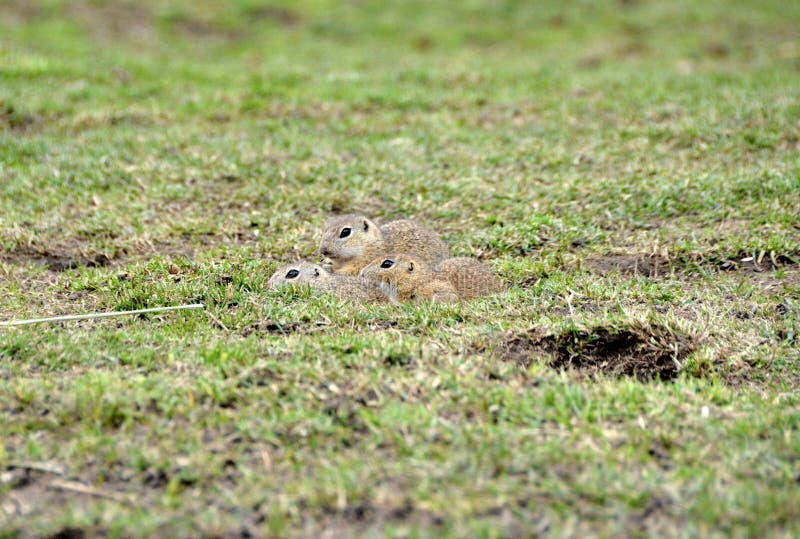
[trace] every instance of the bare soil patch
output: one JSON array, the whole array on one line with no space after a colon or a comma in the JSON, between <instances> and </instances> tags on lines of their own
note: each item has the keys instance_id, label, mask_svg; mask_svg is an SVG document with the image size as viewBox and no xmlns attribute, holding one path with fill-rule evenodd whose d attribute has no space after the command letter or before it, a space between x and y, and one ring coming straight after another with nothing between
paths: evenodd
<instances>
[{"instance_id":1,"label":"bare soil patch","mask_svg":"<svg viewBox=\"0 0 800 539\"><path fill-rule=\"evenodd\" d=\"M396 505L375 504L368 501L352 504L342 509L331 507L323 507L323 515L313 523L307 524L315 530L314 536L325 538L347 537L367 535L381 532L386 526L400 522L405 524L414 523L435 529L441 528L445 521L444 517L425 509L415 507L411 499L401 501Z\"/></svg>"},{"instance_id":2,"label":"bare soil patch","mask_svg":"<svg viewBox=\"0 0 800 539\"><path fill-rule=\"evenodd\" d=\"M630 276L641 275L647 277L655 277L670 273L670 265L668 260L662 256L654 255L633 254L623 253L615 253L606 255L594 257L587 259L584 263L593 271L603 275L615 272L619 272L622 275Z\"/></svg>"},{"instance_id":3,"label":"bare soil patch","mask_svg":"<svg viewBox=\"0 0 800 539\"><path fill-rule=\"evenodd\" d=\"M374 390L370 389L356 394L341 394L327 399L322 402L322 409L326 415L330 416L336 423L349 429L354 433L364 433L369 430L367 426L358 414L360 408L374 406L381 400L379 394Z\"/></svg>"},{"instance_id":4,"label":"bare soil patch","mask_svg":"<svg viewBox=\"0 0 800 539\"><path fill-rule=\"evenodd\" d=\"M590 257L580 262L594 272L601 275L616 273L625 276L644 276L650 278L656 278L676 272L687 273L698 267L712 268L719 271L736 272L747 274L765 273L787 268L791 269L800 267L800 253L789 253L779 254L774 252L758 251L753 253L739 252L726 255L703 256L703 255L668 258L661 255L650 255L638 253L611 253Z\"/></svg>"},{"instance_id":5,"label":"bare soil patch","mask_svg":"<svg viewBox=\"0 0 800 539\"><path fill-rule=\"evenodd\" d=\"M311 323L307 324L295 322L279 322L271 320L264 320L247 325L241 330L241 334L244 338L254 333L256 336L279 335L286 335L296 333L303 333L303 334L316 332L324 329L327 324L323 323Z\"/></svg>"},{"instance_id":6,"label":"bare soil patch","mask_svg":"<svg viewBox=\"0 0 800 539\"><path fill-rule=\"evenodd\" d=\"M91 238L73 237L50 242L39 240L26 244L20 244L4 252L0 247L0 261L19 266L36 265L57 273L81 267L114 267L128 262L160 257L171 259L183 257L193 258L197 245L210 248L222 244L243 244L252 243L258 239L249 232L241 232L232 237L228 236L203 234L152 240L134 240L123 245L111 246L101 251L92 244Z\"/></svg>"},{"instance_id":7,"label":"bare soil patch","mask_svg":"<svg viewBox=\"0 0 800 539\"><path fill-rule=\"evenodd\" d=\"M241 39L244 35L245 28L225 28L218 26L212 21L203 19L184 13L175 13L164 18L168 24L178 32L189 38L198 39L212 39L219 38L227 40Z\"/></svg>"},{"instance_id":8,"label":"bare soil patch","mask_svg":"<svg viewBox=\"0 0 800 539\"><path fill-rule=\"evenodd\" d=\"M22 520L36 516L60 507L64 507L77 499L82 499L87 503L99 499L109 499L127 504L129 499L124 484L106 485L102 488L95 487L88 483L67 479L66 468L61 466L51 466L46 463L33 463L29 465L21 465L13 464L0 471L0 485L10 489L0 497L0 514L13 520ZM83 530L71 527L66 534L63 530L53 535L60 537L83 537Z\"/></svg>"},{"instance_id":9,"label":"bare soil patch","mask_svg":"<svg viewBox=\"0 0 800 539\"><path fill-rule=\"evenodd\" d=\"M641 380L671 380L677 377L683 368L683 361L699 344L697 336L688 335L660 324L633 323L625 326L597 326L586 328L573 328L560 333L548 333L536 328L521 332L514 332L504 335L494 351L502 360L515 362L526 368L538 357L550 356L548 363L553 368L574 369L587 374L600 373L617 377L634 377Z\"/></svg>"},{"instance_id":10,"label":"bare soil patch","mask_svg":"<svg viewBox=\"0 0 800 539\"><path fill-rule=\"evenodd\" d=\"M13 104L4 100L0 100L0 130L7 129L16 133L24 133L30 131L44 119L40 116L36 115L21 110Z\"/></svg>"},{"instance_id":11,"label":"bare soil patch","mask_svg":"<svg viewBox=\"0 0 800 539\"><path fill-rule=\"evenodd\" d=\"M247 15L251 18L257 20L266 20L273 21L285 27L294 27L302 21L301 15L288 7L265 5L250 7L247 11Z\"/></svg>"},{"instance_id":12,"label":"bare soil patch","mask_svg":"<svg viewBox=\"0 0 800 539\"><path fill-rule=\"evenodd\" d=\"M42 7L33 2L13 2L5 1L0 3L0 17L9 23L22 24L37 20L42 17L43 13Z\"/></svg>"},{"instance_id":13,"label":"bare soil patch","mask_svg":"<svg viewBox=\"0 0 800 539\"><path fill-rule=\"evenodd\" d=\"M153 38L154 19L151 11L138 3L132 2L89 2L81 1L67 3L64 15L77 21L95 37L103 39L111 39L121 37L131 38L142 41Z\"/></svg>"},{"instance_id":14,"label":"bare soil patch","mask_svg":"<svg viewBox=\"0 0 800 539\"><path fill-rule=\"evenodd\" d=\"M193 236L185 235L184 236L144 242L138 242L134 244L134 248L125 255L129 258L138 257L143 257L148 259L156 256L160 256L168 259L172 259L181 257L188 258L192 258L196 252L193 243ZM213 242L208 243L213 244Z\"/></svg>"},{"instance_id":15,"label":"bare soil patch","mask_svg":"<svg viewBox=\"0 0 800 539\"><path fill-rule=\"evenodd\" d=\"M83 113L76 116L72 119L70 127L73 132L78 133L88 130L101 128L126 126L135 127L149 127L165 121L167 117L163 114L151 114L140 111L132 110L122 111Z\"/></svg>"},{"instance_id":16,"label":"bare soil patch","mask_svg":"<svg viewBox=\"0 0 800 539\"><path fill-rule=\"evenodd\" d=\"M735 271L747 273L759 273L767 271L772 271L783 268L800 266L800 253L793 253L779 254L772 252L761 251L752 253L744 252L735 253L725 258L717 259L710 259L710 262L719 269L723 271Z\"/></svg>"},{"instance_id":17,"label":"bare soil patch","mask_svg":"<svg viewBox=\"0 0 800 539\"><path fill-rule=\"evenodd\" d=\"M0 253L0 260L21 265L32 264L43 266L50 271L59 272L80 267L104 267L109 265L114 257L100 252L90 252L78 242L49 246L35 245L21 245L6 253Z\"/></svg>"}]
</instances>

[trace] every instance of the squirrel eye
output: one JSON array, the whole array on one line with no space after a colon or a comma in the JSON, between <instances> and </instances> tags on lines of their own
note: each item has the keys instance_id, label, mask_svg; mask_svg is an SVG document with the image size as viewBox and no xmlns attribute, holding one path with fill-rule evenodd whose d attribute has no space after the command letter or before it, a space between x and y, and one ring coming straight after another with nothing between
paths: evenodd
<instances>
[{"instance_id":1,"label":"squirrel eye","mask_svg":"<svg viewBox=\"0 0 800 539\"><path fill-rule=\"evenodd\" d=\"M299 271L295 269L292 269L287 272L285 278L289 279L293 279L297 277L299 275Z\"/></svg>"},{"instance_id":2,"label":"squirrel eye","mask_svg":"<svg viewBox=\"0 0 800 539\"><path fill-rule=\"evenodd\" d=\"M339 236L341 238L345 238L350 236L351 232L351 228L347 227L346 227L342 229Z\"/></svg>"},{"instance_id":3,"label":"squirrel eye","mask_svg":"<svg viewBox=\"0 0 800 539\"><path fill-rule=\"evenodd\" d=\"M383 261L380 266L382 268L391 268L394 264L394 263L391 259L387 259Z\"/></svg>"}]
</instances>

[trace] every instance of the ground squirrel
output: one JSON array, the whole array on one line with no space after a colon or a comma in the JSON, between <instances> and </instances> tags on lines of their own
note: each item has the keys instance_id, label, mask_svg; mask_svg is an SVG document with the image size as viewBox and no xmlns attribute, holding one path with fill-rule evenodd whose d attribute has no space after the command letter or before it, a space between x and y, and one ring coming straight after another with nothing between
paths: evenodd
<instances>
[{"instance_id":1,"label":"ground squirrel","mask_svg":"<svg viewBox=\"0 0 800 539\"><path fill-rule=\"evenodd\" d=\"M393 253L405 253L431 265L435 265L449 256L448 247L436 233L411 220L399 220L390 222L380 227L373 221L362 215L347 215L331 219L326 224L320 245L320 254L331 261L333 272L342 274L357 275L360 270L376 258Z\"/></svg>"},{"instance_id":2,"label":"ground squirrel","mask_svg":"<svg viewBox=\"0 0 800 539\"><path fill-rule=\"evenodd\" d=\"M463 257L445 259L435 271L427 264L409 255L399 254L378 258L361 270L360 275L379 284L386 294L395 301L414 301L433 300L445 302L453 302L462 299L470 299L500 291L502 287L495 276L477 260Z\"/></svg>"},{"instance_id":3,"label":"ground squirrel","mask_svg":"<svg viewBox=\"0 0 800 539\"><path fill-rule=\"evenodd\" d=\"M267 286L271 288L278 288L282 286L294 284L307 283L313 288L322 292L330 293L342 299L364 302L386 302L390 299L377 284L361 277L356 276L332 274L320 265L307 262L298 262L281 267L275 271L268 281Z\"/></svg>"},{"instance_id":4,"label":"ground squirrel","mask_svg":"<svg viewBox=\"0 0 800 539\"><path fill-rule=\"evenodd\" d=\"M500 292L503 287L499 280L488 267L476 259L467 257L452 257L444 260L435 268L435 272L446 277L449 282L454 286L459 297L463 299L471 299Z\"/></svg>"}]
</instances>

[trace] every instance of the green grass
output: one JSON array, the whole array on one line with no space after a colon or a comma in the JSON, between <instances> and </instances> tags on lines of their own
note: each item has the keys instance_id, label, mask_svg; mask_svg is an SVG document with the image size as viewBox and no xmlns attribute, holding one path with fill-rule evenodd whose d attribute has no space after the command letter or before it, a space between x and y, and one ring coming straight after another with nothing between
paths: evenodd
<instances>
[{"instance_id":1,"label":"green grass","mask_svg":"<svg viewBox=\"0 0 800 539\"><path fill-rule=\"evenodd\" d=\"M287 536L795 536L800 534L800 396L800 4L780 1L488 2L233 2L0 1L0 319L202 302L206 311L0 330L0 538L78 532L130 536ZM327 216L354 210L382 220L413 216L440 232L457 255L481 256L510 286L502 295L459 305L359 306L300 290L267 291L266 279L282 261L314 257L319 231ZM93 487L100 497L74 492L74 484Z\"/></svg>"}]
</instances>

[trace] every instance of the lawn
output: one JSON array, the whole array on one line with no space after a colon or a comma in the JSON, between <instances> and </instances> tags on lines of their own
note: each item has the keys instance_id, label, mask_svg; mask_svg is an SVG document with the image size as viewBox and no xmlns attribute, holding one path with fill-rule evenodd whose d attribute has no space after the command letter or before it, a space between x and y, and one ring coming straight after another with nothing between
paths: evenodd
<instances>
[{"instance_id":1,"label":"lawn","mask_svg":"<svg viewBox=\"0 0 800 539\"><path fill-rule=\"evenodd\" d=\"M274 536L342 537L671 536L796 537L800 530L800 3L775 0L399 2L259 1L0 0L0 320L199 303L205 310L0 329L0 536ZM279 264L313 258L325 219L353 211L379 219L414 218L439 232L456 255L479 257L507 283L503 294L454 305L358 305L303 289L267 290L266 281Z\"/></svg>"}]
</instances>

